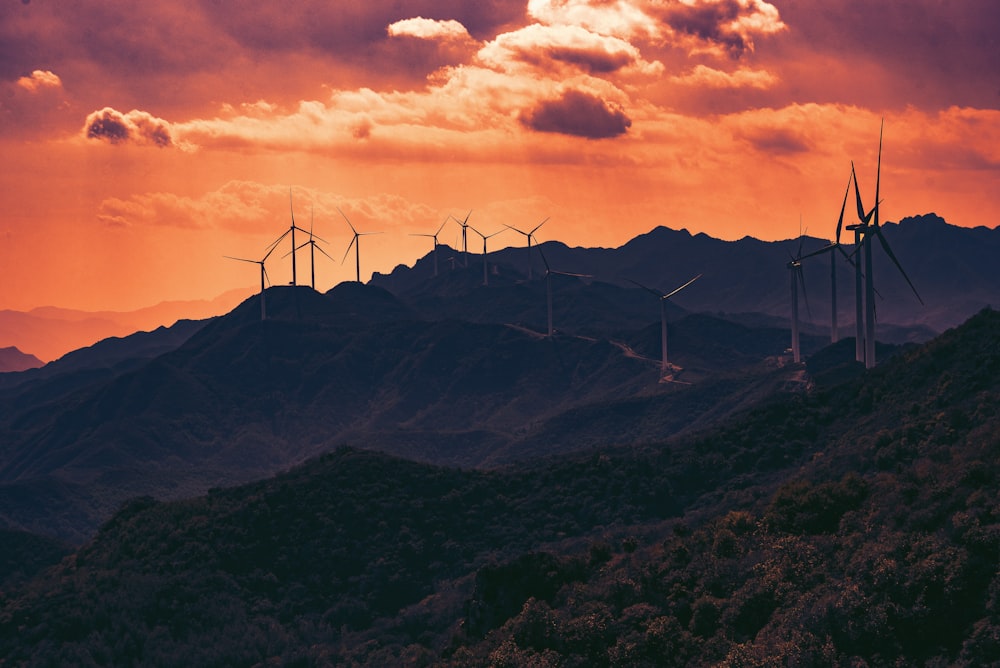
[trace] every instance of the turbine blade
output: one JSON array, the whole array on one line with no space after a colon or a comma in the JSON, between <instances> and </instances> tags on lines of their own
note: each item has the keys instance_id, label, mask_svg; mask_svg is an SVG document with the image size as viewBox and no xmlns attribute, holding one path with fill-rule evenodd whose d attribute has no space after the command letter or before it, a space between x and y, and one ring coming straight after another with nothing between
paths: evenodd
<instances>
[{"instance_id":1,"label":"turbine blade","mask_svg":"<svg viewBox=\"0 0 1000 668\"><path fill-rule=\"evenodd\" d=\"M870 212L866 217L864 207L860 193L854 165L852 160L852 179L854 183L856 198L857 213L859 221L867 225L871 216Z\"/></svg>"},{"instance_id":2,"label":"turbine blade","mask_svg":"<svg viewBox=\"0 0 1000 668\"><path fill-rule=\"evenodd\" d=\"M442 223L441 225L435 233L434 236L436 237L443 229L445 225L448 221L447 217Z\"/></svg>"},{"instance_id":3,"label":"turbine blade","mask_svg":"<svg viewBox=\"0 0 1000 668\"><path fill-rule=\"evenodd\" d=\"M355 234L345 252L344 258L342 259L341 264L343 264L349 254L351 249L357 241L358 235L355 231Z\"/></svg>"},{"instance_id":4,"label":"turbine blade","mask_svg":"<svg viewBox=\"0 0 1000 668\"><path fill-rule=\"evenodd\" d=\"M529 234L533 234L550 219L547 216L545 219L531 230Z\"/></svg>"},{"instance_id":5,"label":"turbine blade","mask_svg":"<svg viewBox=\"0 0 1000 668\"><path fill-rule=\"evenodd\" d=\"M844 257L852 267L855 264L852 258L853 254L848 254L843 248L840 244L836 244L835 247Z\"/></svg>"},{"instance_id":6,"label":"turbine blade","mask_svg":"<svg viewBox=\"0 0 1000 668\"><path fill-rule=\"evenodd\" d=\"M843 225L843 221L846 207L846 204L850 190L851 183L853 179L853 171L851 176L849 175L847 186L845 190L845 194L839 216L836 231L835 244L839 244Z\"/></svg>"},{"instance_id":7,"label":"turbine blade","mask_svg":"<svg viewBox=\"0 0 1000 668\"><path fill-rule=\"evenodd\" d=\"M222 256L228 259L246 262L251 263L258 264L261 262L259 261L253 260L235 257L225 255L227 256Z\"/></svg>"},{"instance_id":8,"label":"turbine blade","mask_svg":"<svg viewBox=\"0 0 1000 668\"><path fill-rule=\"evenodd\" d=\"M631 279L626 278L625 280L650 293L657 297L657 299L661 299L665 296L663 293L640 283Z\"/></svg>"},{"instance_id":9,"label":"turbine blade","mask_svg":"<svg viewBox=\"0 0 1000 668\"><path fill-rule=\"evenodd\" d=\"M552 273L546 258L540 247L536 246L538 252L542 259L546 269L546 273Z\"/></svg>"},{"instance_id":10,"label":"turbine blade","mask_svg":"<svg viewBox=\"0 0 1000 668\"><path fill-rule=\"evenodd\" d=\"M510 225L504 224L504 227L508 229L512 230L526 236L529 236L529 233L523 231L517 228Z\"/></svg>"},{"instance_id":11,"label":"turbine blade","mask_svg":"<svg viewBox=\"0 0 1000 668\"><path fill-rule=\"evenodd\" d=\"M335 261L335 259L331 256L324 250L323 251L322 247L316 246L316 250L319 250L322 254L326 256L333 261Z\"/></svg>"},{"instance_id":12,"label":"turbine blade","mask_svg":"<svg viewBox=\"0 0 1000 668\"><path fill-rule=\"evenodd\" d=\"M880 190L880 171L882 147L882 142L884 126L884 116L880 128L879 145L877 167L877 173L875 197L876 204L874 209L875 213L874 223L877 228L879 219L878 209Z\"/></svg>"},{"instance_id":13,"label":"turbine blade","mask_svg":"<svg viewBox=\"0 0 1000 668\"><path fill-rule=\"evenodd\" d=\"M875 227L875 232L883 248L909 285L922 306L924 303L918 292L890 247L882 232L880 227Z\"/></svg>"},{"instance_id":14,"label":"turbine blade","mask_svg":"<svg viewBox=\"0 0 1000 668\"><path fill-rule=\"evenodd\" d=\"M808 317L811 321L811 315L804 277L804 273L800 264L797 268L795 272L797 276L797 279L800 283L807 312Z\"/></svg>"},{"instance_id":15,"label":"turbine blade","mask_svg":"<svg viewBox=\"0 0 1000 668\"><path fill-rule=\"evenodd\" d=\"M799 260L802 260L819 255L824 253L833 251L835 248L839 248L839 244L830 244L818 250L812 252L800 257Z\"/></svg>"},{"instance_id":16,"label":"turbine blade","mask_svg":"<svg viewBox=\"0 0 1000 668\"><path fill-rule=\"evenodd\" d=\"M677 288L671 292L663 296L663 299L668 299L678 293L682 290L689 286L701 277L702 277L702 273L697 275L684 284Z\"/></svg>"},{"instance_id":17,"label":"turbine blade","mask_svg":"<svg viewBox=\"0 0 1000 668\"><path fill-rule=\"evenodd\" d=\"M357 234L357 230L353 227L353 225L347 216L343 212L338 206L337 210L342 216L348 224L354 233Z\"/></svg>"},{"instance_id":18,"label":"turbine blade","mask_svg":"<svg viewBox=\"0 0 1000 668\"><path fill-rule=\"evenodd\" d=\"M261 268L265 281L268 286L272 285L263 263L261 263Z\"/></svg>"}]
</instances>

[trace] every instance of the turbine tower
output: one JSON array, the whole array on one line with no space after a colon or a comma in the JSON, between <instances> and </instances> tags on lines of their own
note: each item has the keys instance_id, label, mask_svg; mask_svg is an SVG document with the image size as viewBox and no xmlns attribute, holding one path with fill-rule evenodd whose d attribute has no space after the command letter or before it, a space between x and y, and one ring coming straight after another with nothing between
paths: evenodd
<instances>
[{"instance_id":1,"label":"turbine tower","mask_svg":"<svg viewBox=\"0 0 1000 668\"><path fill-rule=\"evenodd\" d=\"M840 241L846 204L853 178L853 167L852 173L849 177L840 213L838 219L834 241L827 246L804 256L802 259L820 255L826 253L830 253L831 297L831 344L838 341L838 312L837 305L836 256L835 252L839 252L853 265L854 263L842 246ZM855 268L860 272L860 267Z\"/></svg>"},{"instance_id":2,"label":"turbine tower","mask_svg":"<svg viewBox=\"0 0 1000 668\"><path fill-rule=\"evenodd\" d=\"M879 222L880 170L884 119L880 128L875 197L875 204L871 211L865 215L856 175L854 181L859 224L847 227L860 234L864 252L865 272L865 368L873 368L875 364L875 330L876 318L874 298L875 292L873 273L873 250L872 237L877 237L883 249L908 284L922 306L923 301L883 234Z\"/></svg>"},{"instance_id":3,"label":"turbine tower","mask_svg":"<svg viewBox=\"0 0 1000 668\"><path fill-rule=\"evenodd\" d=\"M500 230L489 235L485 235L472 226L469 226L475 233L482 237L483 243L483 285L488 287L488 275L487 252L487 239L497 235L504 230Z\"/></svg>"},{"instance_id":4,"label":"turbine tower","mask_svg":"<svg viewBox=\"0 0 1000 668\"><path fill-rule=\"evenodd\" d=\"M416 236L429 237L433 239L433 258L434 276L438 277L438 249L439 245L438 240L438 236L448 220L447 217L436 232L432 234L420 233L411 233L410 236Z\"/></svg>"},{"instance_id":5,"label":"turbine tower","mask_svg":"<svg viewBox=\"0 0 1000 668\"><path fill-rule=\"evenodd\" d=\"M338 206L337 210L343 217L352 230L353 234L353 237L345 253L342 264L346 259L353 245L356 252L356 281L360 284L360 269L359 240L360 236L379 234L381 232L371 232L359 233L344 213Z\"/></svg>"},{"instance_id":6,"label":"turbine tower","mask_svg":"<svg viewBox=\"0 0 1000 668\"><path fill-rule=\"evenodd\" d=\"M310 245L311 282L311 286L315 291L315 252L317 249L316 240L327 243L325 240L313 234L314 222L313 212L311 208L311 217L309 233L309 240L298 246L295 251ZM320 247L318 249L322 254L335 261L330 255ZM294 253L294 251L285 255Z\"/></svg>"},{"instance_id":7,"label":"turbine tower","mask_svg":"<svg viewBox=\"0 0 1000 668\"><path fill-rule=\"evenodd\" d=\"M630 282L652 294L659 300L661 321L661 375L665 375L669 369L670 365L668 360L666 303L669 299L692 284L703 275L699 274L671 292L665 293L646 286L634 280L626 279Z\"/></svg>"},{"instance_id":8,"label":"turbine tower","mask_svg":"<svg viewBox=\"0 0 1000 668\"><path fill-rule=\"evenodd\" d=\"M802 257L801 251L804 237L800 234L797 255L791 258L786 265L790 272L791 312L791 345L794 363L801 362L798 301L798 287L800 283L808 311L808 300L806 294L804 277L801 263Z\"/></svg>"},{"instance_id":9,"label":"turbine tower","mask_svg":"<svg viewBox=\"0 0 1000 668\"><path fill-rule=\"evenodd\" d=\"M523 235L527 238L528 264L528 281L532 280L531 247L535 232L546 223L549 218L547 216L544 220L528 232L526 232L515 227L505 224L506 227Z\"/></svg>"},{"instance_id":10,"label":"turbine tower","mask_svg":"<svg viewBox=\"0 0 1000 668\"><path fill-rule=\"evenodd\" d=\"M589 275L564 272L551 269L539 246L538 251L543 260L545 267L546 293L547 297L547 335L550 339L554 336L552 291L551 280L552 275L559 275L577 278L593 278Z\"/></svg>"},{"instance_id":11,"label":"turbine tower","mask_svg":"<svg viewBox=\"0 0 1000 668\"><path fill-rule=\"evenodd\" d=\"M297 285L297 276L296 253L297 249L295 242L295 230L297 229L305 234L307 232L295 224L292 200L292 189L289 187L289 198L291 217L291 224L289 230L291 234L291 252L289 253L292 257L292 286Z\"/></svg>"},{"instance_id":12,"label":"turbine tower","mask_svg":"<svg viewBox=\"0 0 1000 668\"><path fill-rule=\"evenodd\" d=\"M229 259L260 265L260 269L261 291L260 290L261 313L261 321L266 320L266 312L265 295L266 283L270 283L266 272L265 263L268 258L274 251L285 235L285 233L269 246L267 251L262 260L256 260L241 258L230 256L223 256Z\"/></svg>"},{"instance_id":13,"label":"turbine tower","mask_svg":"<svg viewBox=\"0 0 1000 668\"><path fill-rule=\"evenodd\" d=\"M472 212L470 209L464 220L460 220L453 216L450 217L462 227L462 242L463 264L466 269L468 266L467 237L467 231L469 227L468 220Z\"/></svg>"}]
</instances>

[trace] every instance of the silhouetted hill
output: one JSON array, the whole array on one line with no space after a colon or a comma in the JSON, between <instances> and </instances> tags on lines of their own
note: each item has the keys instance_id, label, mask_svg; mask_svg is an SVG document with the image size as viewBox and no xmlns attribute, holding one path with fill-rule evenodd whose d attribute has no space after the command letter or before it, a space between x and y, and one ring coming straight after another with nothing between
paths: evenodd
<instances>
[{"instance_id":1,"label":"silhouetted hill","mask_svg":"<svg viewBox=\"0 0 1000 668\"><path fill-rule=\"evenodd\" d=\"M0 348L0 373L13 372L17 372L42 366L43 362L33 355L21 352L17 347L12 346L10 347Z\"/></svg>"},{"instance_id":2,"label":"silhouetted hill","mask_svg":"<svg viewBox=\"0 0 1000 668\"><path fill-rule=\"evenodd\" d=\"M176 348L204 325L205 321L182 320L169 327L160 327L150 332L137 332L128 336L104 339L90 346L73 351L52 362L15 373L0 374L0 396L4 396L4 390L20 386L26 383L49 379L59 375L81 374L91 378L90 372L128 368Z\"/></svg>"},{"instance_id":3,"label":"silhouetted hill","mask_svg":"<svg viewBox=\"0 0 1000 668\"><path fill-rule=\"evenodd\" d=\"M180 320L199 320L226 313L246 294L247 290L235 290L223 294L212 300L199 300L167 302L129 312L90 312L53 307L39 307L27 312L0 310L0 346L14 345L37 356L44 361L54 360L69 352L112 337L126 337L134 332L152 330L162 326L169 326Z\"/></svg>"},{"instance_id":4,"label":"silhouetted hill","mask_svg":"<svg viewBox=\"0 0 1000 668\"><path fill-rule=\"evenodd\" d=\"M704 235L658 227L617 248L570 248L555 240L539 244L553 269L594 276L594 280L631 288L627 278L667 292L701 273L702 278L672 300L687 311L721 313L762 313L786 318L789 308L787 261L800 248L798 239L769 243L748 237L735 241L724 241ZM920 341L960 323L985 306L1000 301L1000 273L992 259L1000 249L1000 231L981 227L970 229L950 225L933 213L884 224L885 235L925 302L922 307L878 244L874 256L874 273L879 294L880 339L892 342ZM483 300L452 301L471 291L481 275L481 254L470 254L470 268L443 269L435 282L429 267L429 256L418 261L413 269L398 267L389 275L374 275L371 282L426 304L444 301L450 317L481 320L477 307ZM830 315L830 255L809 258L804 264L810 309L801 317L828 331ZM841 337L853 335L854 309L854 269L838 255L837 279L838 315ZM489 254L490 265L502 269L497 286L508 276L526 277L529 257L525 248L506 248ZM802 241L803 254L817 250L829 243L825 239L806 236ZM541 258L533 250L532 263L536 280L545 273ZM605 312L595 307L589 315L601 319ZM850 248L853 239L848 231L841 239ZM892 330L892 325L910 328L906 333ZM633 318L638 312L625 309ZM463 294L456 284L467 287Z\"/></svg>"},{"instance_id":5,"label":"silhouetted hill","mask_svg":"<svg viewBox=\"0 0 1000 668\"><path fill-rule=\"evenodd\" d=\"M71 558L0 598L0 653L8 662L165 664L532 665L990 665L995 662L1000 620L1000 521L995 492L999 478L1000 314L985 310L966 323L839 386L772 396L771 400L708 430L639 447L609 448L486 472L463 471L410 462L345 448L275 478L189 500L164 503L145 498L132 500Z\"/></svg>"}]
</instances>

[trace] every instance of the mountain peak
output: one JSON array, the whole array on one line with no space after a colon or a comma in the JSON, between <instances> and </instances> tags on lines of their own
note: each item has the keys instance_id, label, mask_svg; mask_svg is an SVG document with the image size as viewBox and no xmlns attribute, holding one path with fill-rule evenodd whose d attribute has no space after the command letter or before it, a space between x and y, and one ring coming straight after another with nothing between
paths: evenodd
<instances>
[{"instance_id":1,"label":"mountain peak","mask_svg":"<svg viewBox=\"0 0 1000 668\"><path fill-rule=\"evenodd\" d=\"M43 366L43 362L34 355L22 352L15 346L0 348L0 372L15 372L22 371Z\"/></svg>"}]
</instances>

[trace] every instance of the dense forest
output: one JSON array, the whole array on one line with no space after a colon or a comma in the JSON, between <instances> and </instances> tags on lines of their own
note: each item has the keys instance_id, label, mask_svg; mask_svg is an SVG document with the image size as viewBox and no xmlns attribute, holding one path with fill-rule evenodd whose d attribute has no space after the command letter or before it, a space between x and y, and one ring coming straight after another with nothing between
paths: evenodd
<instances>
[{"instance_id":1,"label":"dense forest","mask_svg":"<svg viewBox=\"0 0 1000 668\"><path fill-rule=\"evenodd\" d=\"M997 665L1000 648L1000 314L987 310L927 344L906 349L870 372L827 373L827 381L774 394L767 401L712 427L656 442L594 449L479 472L414 462L346 446L275 477L180 502L133 498L75 553L48 541L35 548L21 535L20 570L0 581L0 665L349 665L548 666Z\"/></svg>"}]
</instances>

